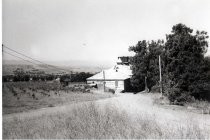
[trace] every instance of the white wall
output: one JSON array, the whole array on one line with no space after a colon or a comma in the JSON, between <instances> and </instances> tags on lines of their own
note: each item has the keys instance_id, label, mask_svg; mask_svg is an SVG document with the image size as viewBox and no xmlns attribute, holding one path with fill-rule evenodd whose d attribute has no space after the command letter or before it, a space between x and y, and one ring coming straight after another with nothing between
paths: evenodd
<instances>
[{"instance_id":1,"label":"white wall","mask_svg":"<svg viewBox=\"0 0 210 140\"><path fill-rule=\"evenodd\" d=\"M115 82L116 81L104 81L106 82L105 86L112 89L116 89ZM124 90L124 81L118 81L118 84L117 89ZM94 83L99 85L99 84L103 85L103 81L91 81L87 81L88 84L92 84L94 82Z\"/></svg>"}]
</instances>

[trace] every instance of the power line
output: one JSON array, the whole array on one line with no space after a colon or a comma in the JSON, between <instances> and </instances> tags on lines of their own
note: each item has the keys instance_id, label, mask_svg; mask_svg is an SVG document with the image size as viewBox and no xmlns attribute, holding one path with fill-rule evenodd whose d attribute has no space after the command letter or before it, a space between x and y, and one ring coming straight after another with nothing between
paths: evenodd
<instances>
[{"instance_id":1,"label":"power line","mask_svg":"<svg viewBox=\"0 0 210 140\"><path fill-rule=\"evenodd\" d=\"M16 51L8 47L3 44L2 46L16 53L21 55L30 59L38 62L43 64L47 65L49 65L38 60L32 58L26 55Z\"/></svg>"},{"instance_id":2,"label":"power line","mask_svg":"<svg viewBox=\"0 0 210 140\"><path fill-rule=\"evenodd\" d=\"M8 54L12 56L20 59L33 64L37 65L39 65L28 60L26 60L22 58L12 54L5 51L2 52Z\"/></svg>"},{"instance_id":3,"label":"power line","mask_svg":"<svg viewBox=\"0 0 210 140\"><path fill-rule=\"evenodd\" d=\"M53 66L40 61L30 57L24 54L12 49L8 47L3 44L2 43L2 47L6 47L5 48L12 51L25 57L37 62L45 65L49 67L53 67L53 68L65 71L68 71L69 73L69 70L64 69L56 67L57 66ZM37 63L37 65L38 65L38 64ZM71 72L71 71L70 70L70 72Z\"/></svg>"},{"instance_id":4,"label":"power line","mask_svg":"<svg viewBox=\"0 0 210 140\"><path fill-rule=\"evenodd\" d=\"M35 63L30 61L17 56L5 51L4 49L3 53L9 54L9 55L20 59L25 61L39 66L39 65Z\"/></svg>"},{"instance_id":5,"label":"power line","mask_svg":"<svg viewBox=\"0 0 210 140\"><path fill-rule=\"evenodd\" d=\"M5 51L4 49L3 53L9 54L9 55L20 59L24 61L28 62L32 64L34 64L38 66L40 66L40 65L29 60L27 60L15 55Z\"/></svg>"}]
</instances>

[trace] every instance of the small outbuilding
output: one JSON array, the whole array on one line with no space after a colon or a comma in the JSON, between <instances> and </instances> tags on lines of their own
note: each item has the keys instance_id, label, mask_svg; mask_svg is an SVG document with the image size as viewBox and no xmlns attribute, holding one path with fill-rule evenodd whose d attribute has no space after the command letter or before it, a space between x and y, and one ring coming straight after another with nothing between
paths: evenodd
<instances>
[{"instance_id":1,"label":"small outbuilding","mask_svg":"<svg viewBox=\"0 0 210 140\"><path fill-rule=\"evenodd\" d=\"M131 89L130 79L132 75L131 66L130 68L129 58L131 57L127 57L123 56L124 57L118 57L118 59L117 64L109 69L103 71L97 74L92 76L92 77L87 78L87 83L90 84L95 84L99 86L97 87L103 87L104 82L105 83L105 87L111 89L119 91L130 91Z\"/></svg>"}]
</instances>

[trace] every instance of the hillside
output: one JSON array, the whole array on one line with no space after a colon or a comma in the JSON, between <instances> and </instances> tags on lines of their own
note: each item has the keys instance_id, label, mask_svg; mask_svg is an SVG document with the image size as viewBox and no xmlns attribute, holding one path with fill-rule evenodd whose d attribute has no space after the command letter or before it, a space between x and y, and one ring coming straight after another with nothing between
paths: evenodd
<instances>
[{"instance_id":1,"label":"hillside","mask_svg":"<svg viewBox=\"0 0 210 140\"><path fill-rule=\"evenodd\" d=\"M35 69L39 69L37 70L43 71L48 74L57 73L65 72L68 73L71 71L74 72L86 72L95 73L101 71L101 68L93 64L89 66L88 65L87 63L83 64L78 62L77 64L76 62L72 63L65 62L59 63L48 63L53 65L49 66L43 65L42 64L38 65L28 64L22 61L16 61L6 60L8 61L3 61L3 67L2 65L3 75L10 75L14 73L12 72L18 68L21 68L25 70L25 71L29 71ZM104 67L105 69L110 67L110 65L108 65ZM53 67L51 66L55 66L58 68Z\"/></svg>"}]
</instances>

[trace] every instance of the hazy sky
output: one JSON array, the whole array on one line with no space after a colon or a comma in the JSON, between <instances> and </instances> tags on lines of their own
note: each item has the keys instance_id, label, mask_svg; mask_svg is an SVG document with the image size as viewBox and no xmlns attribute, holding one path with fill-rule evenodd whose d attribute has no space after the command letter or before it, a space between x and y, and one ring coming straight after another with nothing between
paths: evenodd
<instances>
[{"instance_id":1,"label":"hazy sky","mask_svg":"<svg viewBox=\"0 0 210 140\"><path fill-rule=\"evenodd\" d=\"M115 61L118 55L128 55L128 47L137 43L137 41L145 39L149 40L154 39L165 39L165 34L170 33L172 26L181 22L196 30L206 30L210 35L210 0L3 0L3 43L9 47L37 59L46 61L49 60L53 61L84 60L106 61L111 62ZM8 59L10 58L5 53L4 57ZM208 53L210 56L210 51Z\"/></svg>"}]
</instances>

